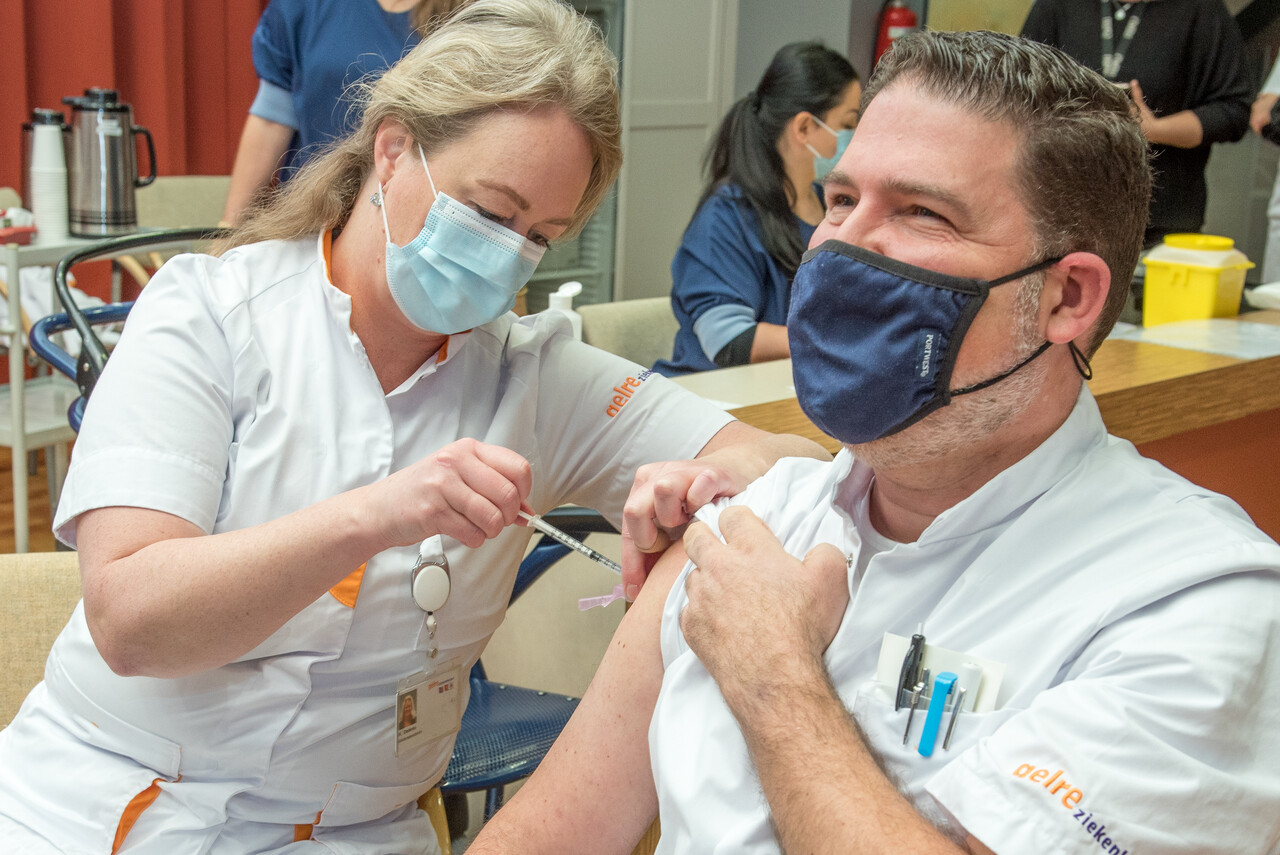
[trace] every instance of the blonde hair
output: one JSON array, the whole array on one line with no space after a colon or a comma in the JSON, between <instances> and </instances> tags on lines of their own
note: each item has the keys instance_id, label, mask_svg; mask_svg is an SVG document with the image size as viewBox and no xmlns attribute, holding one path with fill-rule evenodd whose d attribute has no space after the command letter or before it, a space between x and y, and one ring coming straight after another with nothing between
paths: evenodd
<instances>
[{"instance_id":1,"label":"blonde hair","mask_svg":"<svg viewBox=\"0 0 1280 855\"><path fill-rule=\"evenodd\" d=\"M528 109L554 105L564 110L589 138L593 159L588 185L564 237L576 235L607 193L622 164L616 62L595 25L559 0L476 0L458 9L446 22L374 82L360 84L356 99L362 114L358 129L306 164L282 190L248 211L241 224L214 251L265 240L294 239L344 225L373 166L374 140L384 120L401 122L428 155L471 132L480 120L502 108Z\"/></svg>"}]
</instances>

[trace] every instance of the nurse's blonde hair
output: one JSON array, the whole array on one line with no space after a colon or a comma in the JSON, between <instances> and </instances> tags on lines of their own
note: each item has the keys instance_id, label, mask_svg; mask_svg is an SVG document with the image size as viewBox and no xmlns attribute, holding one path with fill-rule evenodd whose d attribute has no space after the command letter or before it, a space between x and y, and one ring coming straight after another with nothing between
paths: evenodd
<instances>
[{"instance_id":1,"label":"nurse's blonde hair","mask_svg":"<svg viewBox=\"0 0 1280 855\"><path fill-rule=\"evenodd\" d=\"M218 250L270 239L294 239L345 225L373 165L374 140L383 121L394 120L404 125L427 154L470 133L481 119L498 110L555 106L564 110L589 138L593 161L588 185L564 237L576 235L607 193L622 164L616 62L596 25L559 0L476 0L461 7L418 46L373 82L361 84L355 98L363 114L357 130L305 165L283 189L251 209Z\"/></svg>"}]
</instances>

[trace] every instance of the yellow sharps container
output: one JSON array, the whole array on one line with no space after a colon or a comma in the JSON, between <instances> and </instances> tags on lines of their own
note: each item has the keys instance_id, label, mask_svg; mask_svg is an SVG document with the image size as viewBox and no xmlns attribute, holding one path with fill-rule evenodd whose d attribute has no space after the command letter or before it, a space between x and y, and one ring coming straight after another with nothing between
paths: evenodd
<instances>
[{"instance_id":1,"label":"yellow sharps container","mask_svg":"<svg viewBox=\"0 0 1280 855\"><path fill-rule=\"evenodd\" d=\"M1146 267L1143 302L1143 326L1151 326L1174 321L1237 316L1239 309L1246 271L1255 266L1242 252L1234 248L1233 240L1227 237L1194 233L1176 233L1165 236L1162 244L1152 249L1142 260Z\"/></svg>"}]
</instances>

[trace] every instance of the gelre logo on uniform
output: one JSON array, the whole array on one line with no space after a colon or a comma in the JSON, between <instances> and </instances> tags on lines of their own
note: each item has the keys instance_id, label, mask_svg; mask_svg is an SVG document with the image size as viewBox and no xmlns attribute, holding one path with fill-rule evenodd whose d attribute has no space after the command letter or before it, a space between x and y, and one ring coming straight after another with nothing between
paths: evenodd
<instances>
[{"instance_id":1,"label":"gelre logo on uniform","mask_svg":"<svg viewBox=\"0 0 1280 855\"><path fill-rule=\"evenodd\" d=\"M1038 768L1031 764L1024 763L1018 766L1012 774L1016 777L1041 786L1054 797L1061 793L1060 800L1063 807L1072 812L1072 819L1077 822L1102 850L1110 855L1128 855L1128 849L1120 846L1107 832L1106 823L1094 819L1093 813L1087 809L1078 807L1083 798L1083 791L1068 782L1063 770L1059 769L1051 774L1048 768Z\"/></svg>"},{"instance_id":2,"label":"gelre logo on uniform","mask_svg":"<svg viewBox=\"0 0 1280 855\"><path fill-rule=\"evenodd\" d=\"M606 409L606 415L611 418L617 416L643 382L653 375L653 370L645 369L636 377L628 377L611 390L615 393Z\"/></svg>"}]
</instances>

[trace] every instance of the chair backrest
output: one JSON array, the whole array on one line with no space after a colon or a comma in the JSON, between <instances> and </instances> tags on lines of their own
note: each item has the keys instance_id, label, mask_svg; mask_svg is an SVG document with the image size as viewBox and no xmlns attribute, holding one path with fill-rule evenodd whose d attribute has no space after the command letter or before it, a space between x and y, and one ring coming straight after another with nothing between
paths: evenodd
<instances>
[{"instance_id":1,"label":"chair backrest","mask_svg":"<svg viewBox=\"0 0 1280 855\"><path fill-rule=\"evenodd\" d=\"M217 226L221 218L230 186L230 175L179 175L157 177L153 183L136 191L136 201L139 227L164 229Z\"/></svg>"},{"instance_id":2,"label":"chair backrest","mask_svg":"<svg viewBox=\"0 0 1280 855\"><path fill-rule=\"evenodd\" d=\"M0 554L0 588L6 592L0 600L0 635L5 649L4 668L0 670L0 726L8 724L31 689L43 678L45 663L52 644L67 622L81 596L81 588L77 554L72 552Z\"/></svg>"},{"instance_id":3,"label":"chair backrest","mask_svg":"<svg viewBox=\"0 0 1280 855\"><path fill-rule=\"evenodd\" d=\"M579 306L577 310L581 316L583 340L587 343L623 357L646 367L651 367L656 360L672 356L675 337L680 325L672 312L669 297L654 297Z\"/></svg>"},{"instance_id":4,"label":"chair backrest","mask_svg":"<svg viewBox=\"0 0 1280 855\"><path fill-rule=\"evenodd\" d=\"M32 326L29 337L32 350L58 371L76 381L80 396L67 413L72 428L78 431L85 404L107 360L108 351L92 326L123 321L133 303L113 303L86 309L79 307L70 290L69 271L77 263L102 258L115 258L140 251L146 253L182 245L187 251L226 235L225 228L193 227L124 235L85 245L70 252L59 261L54 271L54 289L66 311L39 319ZM74 328L81 342L79 355L74 357L53 338L54 334Z\"/></svg>"}]
</instances>

